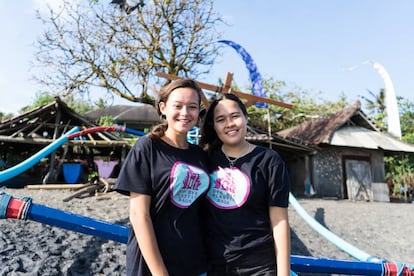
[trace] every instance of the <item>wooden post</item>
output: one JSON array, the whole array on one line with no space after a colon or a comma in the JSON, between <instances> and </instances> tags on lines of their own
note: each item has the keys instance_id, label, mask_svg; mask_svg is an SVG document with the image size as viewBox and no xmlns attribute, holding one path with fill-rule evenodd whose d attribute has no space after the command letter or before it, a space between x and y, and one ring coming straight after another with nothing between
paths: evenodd
<instances>
[{"instance_id":1,"label":"wooden post","mask_svg":"<svg viewBox=\"0 0 414 276\"><path fill-rule=\"evenodd\" d=\"M267 117L268 129L268 138L269 148L272 148L271 141L272 134L271 125L271 121L270 116L271 114L269 106L267 106L267 115L268 119Z\"/></svg>"},{"instance_id":2,"label":"wooden post","mask_svg":"<svg viewBox=\"0 0 414 276\"><path fill-rule=\"evenodd\" d=\"M229 72L227 72L226 77L224 83L224 91L228 90L227 91L226 93L231 93L232 87L231 89L231 84L233 76L233 73Z\"/></svg>"}]
</instances>

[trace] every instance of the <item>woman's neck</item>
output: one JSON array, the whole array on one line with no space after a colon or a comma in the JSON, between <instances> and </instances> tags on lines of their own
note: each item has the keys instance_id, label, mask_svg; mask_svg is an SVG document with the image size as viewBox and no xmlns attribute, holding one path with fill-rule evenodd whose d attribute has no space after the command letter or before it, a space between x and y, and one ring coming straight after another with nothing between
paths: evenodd
<instances>
[{"instance_id":1,"label":"woman's neck","mask_svg":"<svg viewBox=\"0 0 414 276\"><path fill-rule=\"evenodd\" d=\"M161 137L162 140L168 144L174 147L182 149L188 149L188 143L186 139L186 135L185 137L168 135L166 132L165 135Z\"/></svg>"},{"instance_id":2,"label":"woman's neck","mask_svg":"<svg viewBox=\"0 0 414 276\"><path fill-rule=\"evenodd\" d=\"M224 154L228 156L237 158L242 156L250 152L252 147L251 148L251 144L246 141L236 145L229 145L223 144L222 146L222 150L224 153Z\"/></svg>"}]
</instances>

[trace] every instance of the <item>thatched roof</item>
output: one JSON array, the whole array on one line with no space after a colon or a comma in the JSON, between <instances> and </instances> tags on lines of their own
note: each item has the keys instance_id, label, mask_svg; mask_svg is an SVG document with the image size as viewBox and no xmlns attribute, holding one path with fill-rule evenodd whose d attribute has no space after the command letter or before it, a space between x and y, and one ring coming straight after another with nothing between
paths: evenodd
<instances>
[{"instance_id":1,"label":"thatched roof","mask_svg":"<svg viewBox=\"0 0 414 276\"><path fill-rule=\"evenodd\" d=\"M0 122L0 142L18 143L25 144L49 144L66 132L76 126L83 128L88 128L96 126L96 125L69 107L57 96L54 101L46 105L38 107L29 111L4 121ZM128 145L128 143L119 138L115 135L111 133L104 133L93 133L81 140L70 141L70 143L75 143L90 144L94 146L121 145Z\"/></svg>"}]
</instances>

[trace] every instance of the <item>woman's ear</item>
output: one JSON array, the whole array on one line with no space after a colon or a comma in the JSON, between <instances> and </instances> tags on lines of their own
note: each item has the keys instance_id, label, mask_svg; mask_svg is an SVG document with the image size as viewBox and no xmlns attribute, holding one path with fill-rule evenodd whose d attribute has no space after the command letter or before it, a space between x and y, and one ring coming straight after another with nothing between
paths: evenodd
<instances>
[{"instance_id":1,"label":"woman's ear","mask_svg":"<svg viewBox=\"0 0 414 276\"><path fill-rule=\"evenodd\" d=\"M161 116L165 116L164 112L166 107L165 104L165 102L159 102L158 106L161 114Z\"/></svg>"}]
</instances>

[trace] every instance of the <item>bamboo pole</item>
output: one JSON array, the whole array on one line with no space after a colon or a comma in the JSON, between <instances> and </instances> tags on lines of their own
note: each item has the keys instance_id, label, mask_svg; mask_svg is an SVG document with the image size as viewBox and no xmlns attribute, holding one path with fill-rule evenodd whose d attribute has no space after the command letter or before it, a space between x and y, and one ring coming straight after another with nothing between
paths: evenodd
<instances>
[{"instance_id":1,"label":"bamboo pole","mask_svg":"<svg viewBox=\"0 0 414 276\"><path fill-rule=\"evenodd\" d=\"M80 189L92 185L88 183L89 184L40 184L26 185L25 188L28 189Z\"/></svg>"}]
</instances>

